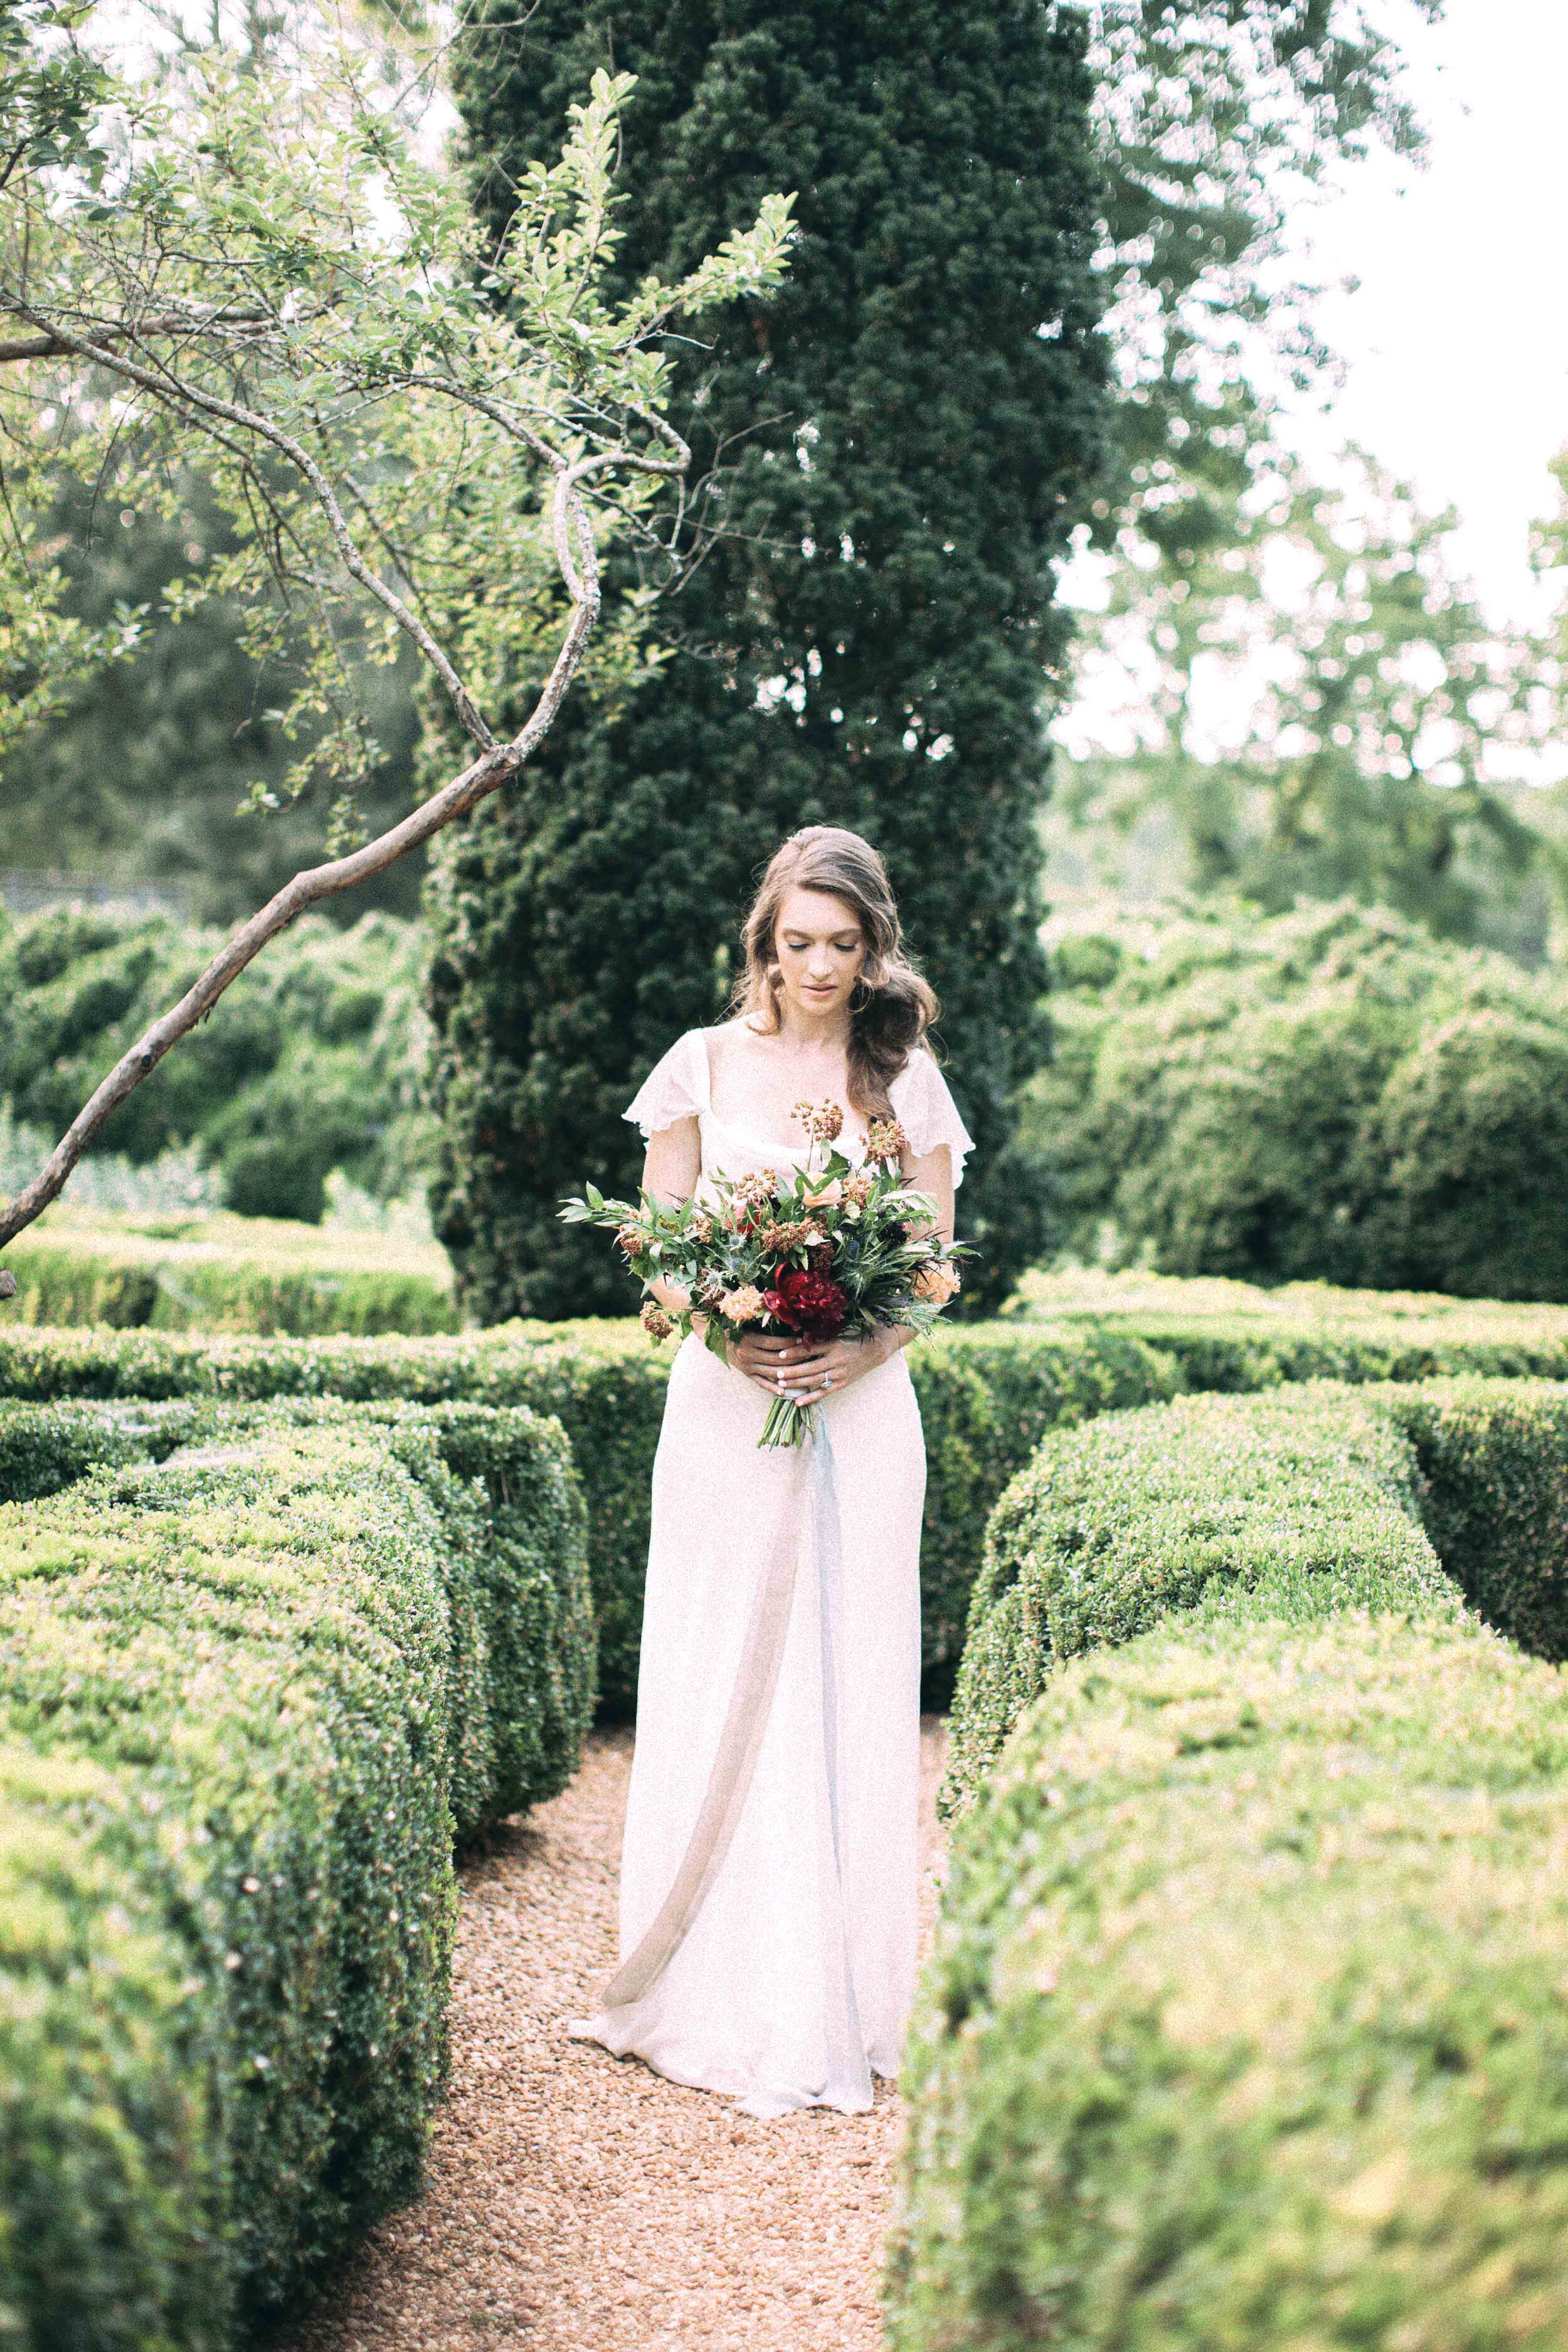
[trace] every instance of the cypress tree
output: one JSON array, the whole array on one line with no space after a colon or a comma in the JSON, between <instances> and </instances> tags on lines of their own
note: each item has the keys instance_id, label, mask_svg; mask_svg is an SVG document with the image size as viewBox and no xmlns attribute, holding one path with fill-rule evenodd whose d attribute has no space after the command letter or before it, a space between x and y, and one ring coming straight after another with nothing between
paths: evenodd
<instances>
[{"instance_id":1,"label":"cypress tree","mask_svg":"<svg viewBox=\"0 0 1568 2352\"><path fill-rule=\"evenodd\" d=\"M677 269L747 220L768 191L796 191L802 237L782 297L717 319L710 349L686 352L694 397L682 423L722 528L669 605L676 651L617 710L568 712L539 759L451 841L433 882L433 1011L444 1146L434 1205L467 1297L481 1318L626 1310L627 1286L595 1237L556 1223L557 1196L585 1176L617 1188L635 1182L640 1144L619 1116L638 1078L680 1031L722 1016L731 945L758 869L782 836L807 822L853 825L883 849L916 953L944 1003L939 1045L980 1151L960 1199L961 1226L984 1252L971 1304L995 1302L1043 1245L1047 1212L1012 1149L1014 1092L1042 1058L1037 816L1045 785L1040 695L1065 638L1049 568L1077 519L1100 454L1104 374L1091 257L1096 192L1080 19L1035 0L957 10L949 0L483 0L460 69L459 97L498 227L511 177L558 144L567 104L602 63L640 77L626 116L623 278Z\"/></svg>"}]
</instances>

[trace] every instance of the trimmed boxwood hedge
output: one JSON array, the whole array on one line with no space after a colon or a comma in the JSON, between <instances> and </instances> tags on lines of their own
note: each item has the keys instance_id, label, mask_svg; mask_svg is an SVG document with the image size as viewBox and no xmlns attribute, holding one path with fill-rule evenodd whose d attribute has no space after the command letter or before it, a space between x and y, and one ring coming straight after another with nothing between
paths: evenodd
<instances>
[{"instance_id":1,"label":"trimmed boxwood hedge","mask_svg":"<svg viewBox=\"0 0 1568 2352\"><path fill-rule=\"evenodd\" d=\"M1568 1654L1568 1390L1551 1383L1463 1381L1187 1400L1051 1436L994 1511L959 1685L946 1804L961 1815L940 1937L910 2045L911 2122L890 2270L891 2341L900 2352L1016 2352L1041 2342L1202 2347L1557 2346L1568 2319L1559 2239L1568 2218L1568 1905L1558 1861L1568 1842L1568 1712L1555 1660Z\"/></svg>"},{"instance_id":2,"label":"trimmed boxwood hedge","mask_svg":"<svg viewBox=\"0 0 1568 2352\"><path fill-rule=\"evenodd\" d=\"M36 1499L0 1505L0 2308L18 2341L125 2352L220 2347L321 2270L357 2231L416 2189L429 2110L443 2080L455 1839L561 1785L572 1769L593 1690L582 1510L563 1433L525 1412L329 1405L0 1408L0 1461L8 1486ZM66 1485L96 1446L104 1466Z\"/></svg>"},{"instance_id":3,"label":"trimmed boxwood hedge","mask_svg":"<svg viewBox=\"0 0 1568 2352\"><path fill-rule=\"evenodd\" d=\"M44 1326L220 1331L248 1335L403 1334L452 1333L461 1319L452 1292L425 1275L394 1270L333 1270L206 1259L147 1244L116 1255L106 1248L70 1247L24 1240L9 1247L5 1263L16 1278L18 1291L5 1311L15 1321Z\"/></svg>"},{"instance_id":4,"label":"trimmed boxwood hedge","mask_svg":"<svg viewBox=\"0 0 1568 2352\"><path fill-rule=\"evenodd\" d=\"M255 1399L304 1393L365 1399L523 1402L558 1417L570 1436L587 1501L591 1570L599 1636L599 1682L604 1713L624 1718L634 1708L653 1467L671 1351L652 1349L635 1323L504 1327L496 1333L450 1339L239 1339L231 1337L5 1328L0 1334L0 1394L20 1399L222 1397ZM927 1435L930 1476L921 1575L927 1702L946 1704L987 1515L1002 1487L1047 1429L1173 1392L1177 1381L1171 1363L1133 1334L1018 1323L959 1328L910 1353Z\"/></svg>"},{"instance_id":5,"label":"trimmed boxwood hedge","mask_svg":"<svg viewBox=\"0 0 1568 2352\"><path fill-rule=\"evenodd\" d=\"M1184 1399L1167 1407L1117 1414L1047 1440L1001 1498L990 1520L956 1691L943 1807L955 1811L970 1801L1015 1724L1063 1660L1144 1633L1166 1616L1225 1591L1232 1605L1279 1617L1318 1616L1342 1606L1431 1608L1452 1599L1452 1588L1422 1529L1414 1500L1415 1454L1384 1411L1343 1388L1310 1383L1279 1395Z\"/></svg>"},{"instance_id":6,"label":"trimmed boxwood hedge","mask_svg":"<svg viewBox=\"0 0 1568 2352\"><path fill-rule=\"evenodd\" d=\"M452 1805L458 1841L560 1791L574 1775L595 1699L596 1644L586 1551L586 1515L568 1440L556 1422L526 1407L347 1403L334 1399L286 1399L249 1405L217 1402L24 1404L0 1400L0 1505L53 1494L98 1467L163 1460L181 1448L239 1446L255 1433L338 1427L380 1433L437 1499L448 1541L447 1584L453 1610L454 1672L465 1679L466 1748L455 1755Z\"/></svg>"},{"instance_id":7,"label":"trimmed boxwood hedge","mask_svg":"<svg viewBox=\"0 0 1568 2352\"><path fill-rule=\"evenodd\" d=\"M1458 1590L1496 1627L1547 1658L1568 1657L1568 1385L1464 1379L1353 1390L1322 1381L1253 1397L1184 1398L1163 1409L1120 1413L1047 1440L1000 1499L989 1524L956 1693L944 1806L958 1811L972 1796L1013 1726L1059 1663L1085 1649L1127 1640L1226 1586L1264 1614L1321 1614L1343 1605L1405 1606L1401 1580L1415 1579L1431 1596Z\"/></svg>"},{"instance_id":8,"label":"trimmed boxwood hedge","mask_svg":"<svg viewBox=\"0 0 1568 2352\"><path fill-rule=\"evenodd\" d=\"M1470 1621L1347 1612L1313 1624L1247 1623L1210 1612L1172 1619L1128 1646L1076 1659L1053 1679L957 1837L941 1927L902 2078L911 2111L889 2281L894 2352L1034 2352L1042 2344L1192 2352L1556 2352L1568 2336L1568 1719L1561 1675Z\"/></svg>"},{"instance_id":9,"label":"trimmed boxwood hedge","mask_svg":"<svg viewBox=\"0 0 1568 2352\"><path fill-rule=\"evenodd\" d=\"M1388 1329L1328 1324L1260 1333L1248 1318L1148 1317L1061 1322L1001 1321L954 1328L912 1349L909 1360L927 1433L928 1490L921 1569L925 1704L948 1705L990 1508L1048 1430L1171 1397L1184 1387L1248 1391L1326 1376L1365 1382L1419 1377L1431 1370L1568 1371L1568 1342L1479 1310L1425 1325L1390 1318ZM601 1712L611 1720L628 1717L635 1706L652 1469L671 1351L651 1349L635 1323L587 1320L576 1324L510 1326L482 1336L262 1339L211 1335L0 1327L0 1394L20 1398L338 1395L353 1399L521 1402L558 1417L570 1435L588 1505L590 1563L599 1634Z\"/></svg>"},{"instance_id":10,"label":"trimmed boxwood hedge","mask_svg":"<svg viewBox=\"0 0 1568 2352\"><path fill-rule=\"evenodd\" d=\"M1479 1306L1429 1318L1409 1315L1312 1319L1286 1315L1186 1316L1159 1311L1110 1318L1097 1327L1106 1334L1127 1330L1173 1361L1180 1388L1193 1391L1246 1392L1306 1380L1411 1382L1468 1373L1497 1378L1568 1379L1568 1332L1552 1328L1539 1310Z\"/></svg>"}]
</instances>

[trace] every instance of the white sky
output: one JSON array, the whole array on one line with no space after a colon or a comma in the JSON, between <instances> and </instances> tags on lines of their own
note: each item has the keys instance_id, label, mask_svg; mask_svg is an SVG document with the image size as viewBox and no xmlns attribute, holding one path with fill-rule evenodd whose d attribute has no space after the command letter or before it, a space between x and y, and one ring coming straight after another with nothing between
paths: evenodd
<instances>
[{"instance_id":1,"label":"white sky","mask_svg":"<svg viewBox=\"0 0 1568 2352\"><path fill-rule=\"evenodd\" d=\"M1354 276L1358 290L1328 293L1317 311L1327 339L1349 364L1331 416L1297 418L1300 446L1312 451L1355 440L1414 485L1427 508L1458 507L1465 526L1457 551L1494 620L1524 619L1533 602L1527 557L1528 524L1555 504L1545 466L1568 442L1568 253L1563 194L1568 149L1568 0L1447 0L1445 23L1426 27L1401 0L1385 0L1381 15L1410 57L1409 93L1429 131L1429 163L1420 171L1377 155L1345 175L1340 194L1302 215L1301 275L1326 282Z\"/></svg>"}]
</instances>

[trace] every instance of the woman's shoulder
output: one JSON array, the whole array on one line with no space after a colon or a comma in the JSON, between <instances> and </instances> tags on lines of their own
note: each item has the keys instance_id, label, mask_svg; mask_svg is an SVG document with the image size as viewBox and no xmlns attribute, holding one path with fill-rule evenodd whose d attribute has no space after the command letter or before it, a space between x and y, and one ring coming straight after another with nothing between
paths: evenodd
<instances>
[{"instance_id":1,"label":"woman's shoulder","mask_svg":"<svg viewBox=\"0 0 1568 2352\"><path fill-rule=\"evenodd\" d=\"M700 1117L710 1102L711 1071L708 1043L710 1033L700 1028L684 1032L656 1063L623 1116L639 1127L647 1137L688 1118Z\"/></svg>"},{"instance_id":2,"label":"woman's shoulder","mask_svg":"<svg viewBox=\"0 0 1568 2352\"><path fill-rule=\"evenodd\" d=\"M931 1049L922 1042L910 1050L903 1068L889 1086L889 1099L917 1158L944 1144L950 1150L955 1185L962 1179L963 1166L973 1145Z\"/></svg>"},{"instance_id":3,"label":"woman's shoulder","mask_svg":"<svg viewBox=\"0 0 1568 2352\"><path fill-rule=\"evenodd\" d=\"M941 1067L931 1046L922 1039L910 1047L902 1068L889 1083L889 1094L900 1090L923 1095L930 1090L933 1080L940 1086L944 1086Z\"/></svg>"},{"instance_id":4,"label":"woman's shoulder","mask_svg":"<svg viewBox=\"0 0 1568 2352\"><path fill-rule=\"evenodd\" d=\"M689 1034L701 1039L710 1067L716 1069L720 1064L734 1055L745 1053L760 1042L761 1033L754 1027L751 1014L740 1013L724 1022Z\"/></svg>"}]
</instances>

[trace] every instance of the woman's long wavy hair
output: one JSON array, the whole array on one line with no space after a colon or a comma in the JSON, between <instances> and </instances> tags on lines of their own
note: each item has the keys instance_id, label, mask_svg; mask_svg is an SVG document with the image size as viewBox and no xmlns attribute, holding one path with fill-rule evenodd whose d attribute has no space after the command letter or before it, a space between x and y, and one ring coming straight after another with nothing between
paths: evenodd
<instances>
[{"instance_id":1,"label":"woman's long wavy hair","mask_svg":"<svg viewBox=\"0 0 1568 2352\"><path fill-rule=\"evenodd\" d=\"M784 898L795 887L839 898L856 911L867 944L866 961L852 998L847 1084L851 1105L868 1118L889 1114L889 1088L941 1012L934 992L903 954L898 910L882 858L870 844L847 828L811 825L788 837L771 859L742 932L745 963L734 990L734 1012L755 1017L765 1031L778 1032L782 976L775 954L776 926Z\"/></svg>"}]
</instances>

